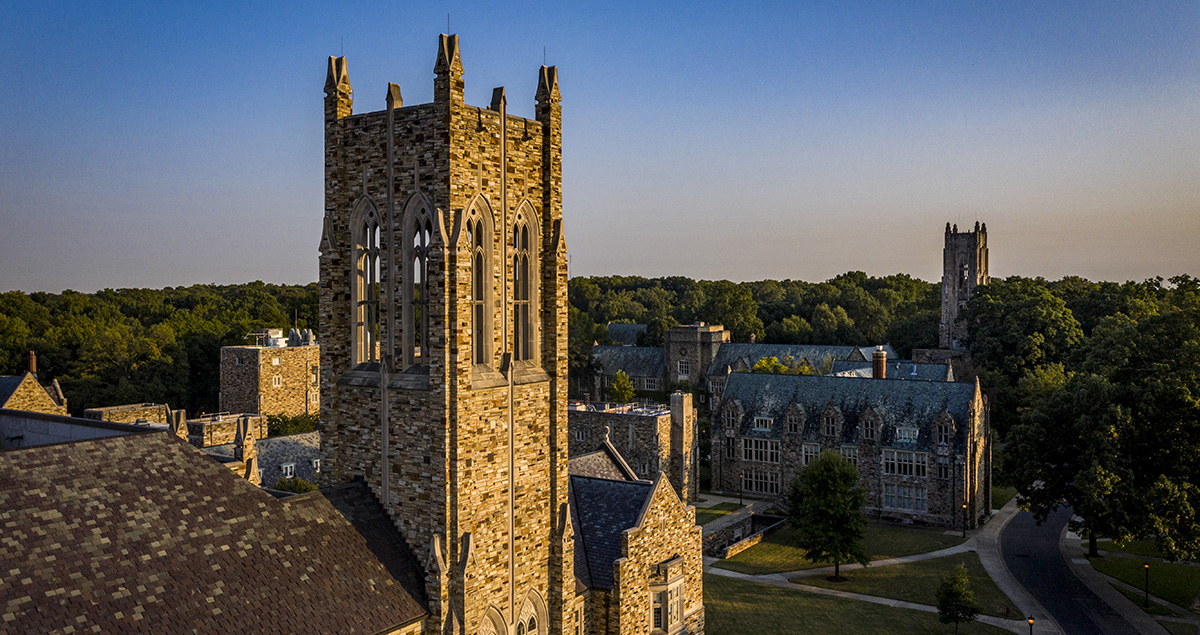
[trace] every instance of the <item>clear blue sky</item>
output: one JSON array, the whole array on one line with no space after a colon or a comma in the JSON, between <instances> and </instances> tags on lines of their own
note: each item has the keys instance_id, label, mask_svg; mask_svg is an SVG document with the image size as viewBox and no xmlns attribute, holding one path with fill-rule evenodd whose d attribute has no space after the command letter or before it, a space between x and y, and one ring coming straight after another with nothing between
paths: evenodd
<instances>
[{"instance_id":1,"label":"clear blue sky","mask_svg":"<svg viewBox=\"0 0 1200 635\"><path fill-rule=\"evenodd\" d=\"M0 6L0 44L6 87L0 96L0 289L49 290L264 281L297 283L315 280L323 199L322 90L327 56L345 52L359 111L383 109L386 82L398 82L408 104L431 100L437 33L460 33L468 102L486 106L493 86L507 86L511 113L532 116L538 66L545 60L559 66L564 112L564 202L572 274L685 275L698 278L822 280L848 270L939 278L943 224L988 223L993 273L1122 280L1200 271L1200 2L706 3L576 2L438 3L154 3L10 2Z\"/></svg>"}]
</instances>

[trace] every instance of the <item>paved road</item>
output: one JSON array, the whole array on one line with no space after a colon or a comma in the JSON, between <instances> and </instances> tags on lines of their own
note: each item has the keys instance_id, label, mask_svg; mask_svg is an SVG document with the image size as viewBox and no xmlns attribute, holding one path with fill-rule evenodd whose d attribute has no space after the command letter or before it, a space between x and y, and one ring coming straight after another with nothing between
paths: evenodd
<instances>
[{"instance_id":1,"label":"paved road","mask_svg":"<svg viewBox=\"0 0 1200 635\"><path fill-rule=\"evenodd\" d=\"M1082 583L1070 570L1060 551L1058 541L1062 531L1072 514L1069 509L1061 509L1049 517L1043 525L1037 527L1030 512L1021 512L1011 520L1000 536L1004 561L1013 575L1050 613L1068 635L1138 635L1137 630Z\"/></svg>"}]
</instances>

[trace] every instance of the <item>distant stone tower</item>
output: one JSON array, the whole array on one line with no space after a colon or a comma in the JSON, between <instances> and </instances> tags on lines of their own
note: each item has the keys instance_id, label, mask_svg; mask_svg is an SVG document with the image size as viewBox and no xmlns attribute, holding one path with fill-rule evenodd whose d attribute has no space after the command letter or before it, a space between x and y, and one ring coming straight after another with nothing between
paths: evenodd
<instances>
[{"instance_id":1,"label":"distant stone tower","mask_svg":"<svg viewBox=\"0 0 1200 635\"><path fill-rule=\"evenodd\" d=\"M322 473L326 485L362 477L372 488L425 568L429 615L423 632L445 634L573 633L576 582L567 488L567 256L561 222L561 109L556 67L540 67L535 119L507 115L505 89L495 88L489 108L466 105L458 35L441 35L436 56L433 103L404 106L398 85L387 85L385 110L355 114L345 57L330 58L325 89L325 206L320 250L321 416L325 457Z\"/></svg>"},{"instance_id":2,"label":"distant stone tower","mask_svg":"<svg viewBox=\"0 0 1200 635\"><path fill-rule=\"evenodd\" d=\"M987 233L986 224L982 225L977 221L973 232L959 232L956 225L946 224L942 286L942 309L939 333L939 346L944 349L964 349L967 330L965 325L957 320L967 301L972 297L977 286L989 284Z\"/></svg>"}]
</instances>

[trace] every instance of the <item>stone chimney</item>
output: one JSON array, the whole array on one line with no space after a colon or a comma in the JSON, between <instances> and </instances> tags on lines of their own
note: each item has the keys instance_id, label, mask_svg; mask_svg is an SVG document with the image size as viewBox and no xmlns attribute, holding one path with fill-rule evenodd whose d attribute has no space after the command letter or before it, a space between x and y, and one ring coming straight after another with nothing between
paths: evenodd
<instances>
[{"instance_id":1,"label":"stone chimney","mask_svg":"<svg viewBox=\"0 0 1200 635\"><path fill-rule=\"evenodd\" d=\"M884 351L882 346L878 346L873 353L872 364L872 377L875 379L886 379L886 361L887 353Z\"/></svg>"},{"instance_id":2,"label":"stone chimney","mask_svg":"<svg viewBox=\"0 0 1200 635\"><path fill-rule=\"evenodd\" d=\"M259 417L251 415L240 415L237 421L237 430L234 449L234 456L235 460L242 462L245 467L245 478L257 486L261 485L257 467L256 427Z\"/></svg>"},{"instance_id":3,"label":"stone chimney","mask_svg":"<svg viewBox=\"0 0 1200 635\"><path fill-rule=\"evenodd\" d=\"M170 430L174 435L180 438L185 442L189 442L189 438L187 422L187 415L186 410L182 409L168 411L168 422Z\"/></svg>"},{"instance_id":4,"label":"stone chimney","mask_svg":"<svg viewBox=\"0 0 1200 635\"><path fill-rule=\"evenodd\" d=\"M757 333L753 332L750 335L750 343L752 344L756 343L756 334Z\"/></svg>"},{"instance_id":5,"label":"stone chimney","mask_svg":"<svg viewBox=\"0 0 1200 635\"><path fill-rule=\"evenodd\" d=\"M33 350L28 350L28 372L32 374L36 377L37 375L37 361L36 352Z\"/></svg>"}]
</instances>

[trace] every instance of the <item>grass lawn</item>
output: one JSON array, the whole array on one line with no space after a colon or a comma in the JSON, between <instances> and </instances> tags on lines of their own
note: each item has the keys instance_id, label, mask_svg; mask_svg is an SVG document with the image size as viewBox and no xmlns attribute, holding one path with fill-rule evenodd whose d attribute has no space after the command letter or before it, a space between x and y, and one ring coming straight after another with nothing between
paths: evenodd
<instances>
[{"instance_id":1,"label":"grass lawn","mask_svg":"<svg viewBox=\"0 0 1200 635\"><path fill-rule=\"evenodd\" d=\"M992 485L992 509L1000 509L1012 499L1016 494L1016 487L1005 487Z\"/></svg>"},{"instance_id":2,"label":"grass lawn","mask_svg":"<svg viewBox=\"0 0 1200 635\"><path fill-rule=\"evenodd\" d=\"M767 633L783 635L818 633L836 633L850 635L940 634L955 632L953 625L940 624L936 614L845 599L822 596L713 575L704 575L704 592L706 627L707 635L740 635L748 633ZM978 623L961 625L960 632L964 635L999 635L1008 631Z\"/></svg>"},{"instance_id":3,"label":"grass lawn","mask_svg":"<svg viewBox=\"0 0 1200 635\"><path fill-rule=\"evenodd\" d=\"M1196 626L1193 624L1161 620L1157 622L1164 627L1167 631L1173 635L1195 635L1196 631Z\"/></svg>"},{"instance_id":4,"label":"grass lawn","mask_svg":"<svg viewBox=\"0 0 1200 635\"><path fill-rule=\"evenodd\" d=\"M1153 539L1131 541L1124 545L1118 545L1112 541L1098 541L1097 546L1099 550L1126 553L1141 556L1147 556L1157 558L1163 558L1166 556L1157 547ZM1088 544L1087 539L1085 536L1081 541L1081 545L1086 551Z\"/></svg>"},{"instance_id":5,"label":"grass lawn","mask_svg":"<svg viewBox=\"0 0 1200 635\"><path fill-rule=\"evenodd\" d=\"M1200 568L1187 565L1150 561L1149 580L1149 588L1150 594L1185 608L1190 608L1200 595ZM1142 587L1145 581L1143 561L1135 559L1114 557L1112 558L1093 558L1089 561L1095 569L1136 587Z\"/></svg>"},{"instance_id":6,"label":"grass lawn","mask_svg":"<svg viewBox=\"0 0 1200 635\"><path fill-rule=\"evenodd\" d=\"M735 503L724 502L716 505L710 508L697 508L696 517L696 521L698 525L704 525L708 523L743 507Z\"/></svg>"},{"instance_id":7,"label":"grass lawn","mask_svg":"<svg viewBox=\"0 0 1200 635\"><path fill-rule=\"evenodd\" d=\"M960 563L966 566L975 600L985 614L1004 617L1006 608L1011 610L1013 615L1019 615L1020 611L992 581L984 569L977 555L973 553L964 553L945 557L904 564L874 567L842 574L849 579L845 582L830 582L823 576L792 579L795 583L811 585L935 606L937 602L937 592L943 577Z\"/></svg>"},{"instance_id":8,"label":"grass lawn","mask_svg":"<svg viewBox=\"0 0 1200 635\"><path fill-rule=\"evenodd\" d=\"M1149 614L1157 616L1179 617L1178 613L1152 600L1151 599L1149 608L1144 607L1144 595L1141 593L1136 593L1119 586L1113 585L1116 590L1120 592Z\"/></svg>"},{"instance_id":9,"label":"grass lawn","mask_svg":"<svg viewBox=\"0 0 1200 635\"><path fill-rule=\"evenodd\" d=\"M832 563L813 563L805 559L801 550L794 546L796 533L789 525L767 535L761 543L728 559L717 562L714 566L753 575L808 569L827 566ZM874 559L882 559L928 552L961 544L963 540L959 535L946 535L942 531L901 527L885 524L870 524L865 533L864 546Z\"/></svg>"}]
</instances>

